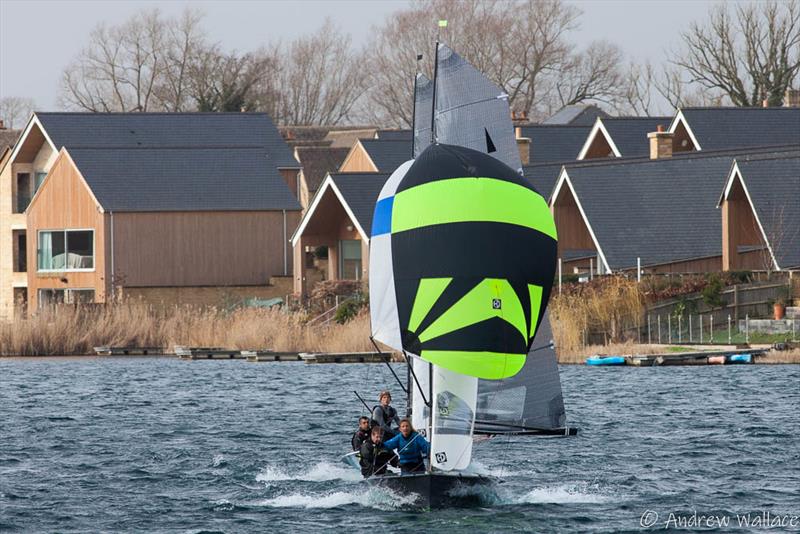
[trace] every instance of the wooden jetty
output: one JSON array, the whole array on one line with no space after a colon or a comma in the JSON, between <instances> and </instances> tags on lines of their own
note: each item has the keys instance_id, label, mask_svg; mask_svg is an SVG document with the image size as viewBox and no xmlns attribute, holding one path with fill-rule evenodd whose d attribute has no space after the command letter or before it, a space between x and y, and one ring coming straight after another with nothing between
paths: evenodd
<instances>
[{"instance_id":1,"label":"wooden jetty","mask_svg":"<svg viewBox=\"0 0 800 534\"><path fill-rule=\"evenodd\" d=\"M330 363L384 363L388 359L393 362L393 355L384 353L374 352L345 352L343 353L301 353L300 356L307 364Z\"/></svg>"},{"instance_id":2,"label":"wooden jetty","mask_svg":"<svg viewBox=\"0 0 800 534\"><path fill-rule=\"evenodd\" d=\"M228 349L213 347L191 347L175 346L174 353L182 359L191 360L202 360L212 359L216 360L225 359L244 359L239 349Z\"/></svg>"},{"instance_id":3,"label":"wooden jetty","mask_svg":"<svg viewBox=\"0 0 800 534\"><path fill-rule=\"evenodd\" d=\"M283 352L266 350L256 351L244 350L240 352L245 359L249 362L274 362L295 361L299 361L302 359L299 353L295 352Z\"/></svg>"},{"instance_id":4,"label":"wooden jetty","mask_svg":"<svg viewBox=\"0 0 800 534\"><path fill-rule=\"evenodd\" d=\"M102 346L94 347L95 354L100 355L130 356L137 355L163 355L167 353L167 349L163 347L122 347Z\"/></svg>"},{"instance_id":5,"label":"wooden jetty","mask_svg":"<svg viewBox=\"0 0 800 534\"><path fill-rule=\"evenodd\" d=\"M747 353L752 356L751 362L754 363L756 358L764 355L768 351L765 349L739 349L741 350L717 351L708 351L677 353L625 356L626 365L642 367L651 366L699 365L711 365L725 363L725 364L738 363L729 361L731 356Z\"/></svg>"}]
</instances>

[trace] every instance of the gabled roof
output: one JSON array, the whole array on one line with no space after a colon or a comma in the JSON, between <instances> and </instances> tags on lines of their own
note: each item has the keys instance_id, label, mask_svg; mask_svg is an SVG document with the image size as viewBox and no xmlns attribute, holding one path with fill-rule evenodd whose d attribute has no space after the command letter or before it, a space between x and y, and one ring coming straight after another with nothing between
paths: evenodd
<instances>
[{"instance_id":1,"label":"gabled roof","mask_svg":"<svg viewBox=\"0 0 800 534\"><path fill-rule=\"evenodd\" d=\"M309 223L315 216L317 207L327 191L331 191L337 198L346 212L353 222L362 238L365 242L369 242L373 214L378 195L390 174L386 173L363 172L365 173L330 173L326 176L290 240L293 246L295 245Z\"/></svg>"},{"instance_id":2,"label":"gabled roof","mask_svg":"<svg viewBox=\"0 0 800 534\"><path fill-rule=\"evenodd\" d=\"M701 150L715 150L736 148L784 145L797 142L800 137L800 108L794 107L688 107L679 109L670 126L669 132L674 132L680 122L685 124Z\"/></svg>"},{"instance_id":3,"label":"gabled roof","mask_svg":"<svg viewBox=\"0 0 800 534\"><path fill-rule=\"evenodd\" d=\"M656 160L644 159L607 160L567 165L561 174L551 199L551 206L557 197L556 193L567 184L572 188L585 214L590 231L596 238L599 251L611 270L635 268L639 256L644 266L721 256L721 217L716 207L719 193L735 158L745 156L748 151L721 151L687 154ZM752 153L787 152L788 148L756 149Z\"/></svg>"},{"instance_id":4,"label":"gabled roof","mask_svg":"<svg viewBox=\"0 0 800 534\"><path fill-rule=\"evenodd\" d=\"M548 163L524 166L523 169L523 175L546 200L548 201L555 185L562 167L566 164L574 163L574 161L562 162Z\"/></svg>"},{"instance_id":5,"label":"gabled roof","mask_svg":"<svg viewBox=\"0 0 800 534\"><path fill-rule=\"evenodd\" d=\"M535 124L531 125L521 126L522 137L531 138L530 153L530 164L550 163L576 160L586 139L592 128L591 126L554 125L549 124Z\"/></svg>"},{"instance_id":6,"label":"gabled roof","mask_svg":"<svg viewBox=\"0 0 800 534\"><path fill-rule=\"evenodd\" d=\"M412 144L410 138L406 140L363 139L359 141L377 168L379 172L391 173L395 170L404 162L411 159L411 148Z\"/></svg>"},{"instance_id":7,"label":"gabled roof","mask_svg":"<svg viewBox=\"0 0 800 534\"><path fill-rule=\"evenodd\" d=\"M70 148L65 150L72 159L97 200L105 210L138 212L159 211L230 211L301 210L300 205L273 164L269 164L262 148L124 148Z\"/></svg>"},{"instance_id":8,"label":"gabled roof","mask_svg":"<svg viewBox=\"0 0 800 534\"><path fill-rule=\"evenodd\" d=\"M15 144L21 132L20 130L4 129L0 129L0 151L7 147L12 148Z\"/></svg>"},{"instance_id":9,"label":"gabled roof","mask_svg":"<svg viewBox=\"0 0 800 534\"><path fill-rule=\"evenodd\" d=\"M330 175L361 228L370 236L373 215L378 196L389 175L385 173L334 173Z\"/></svg>"},{"instance_id":10,"label":"gabled roof","mask_svg":"<svg viewBox=\"0 0 800 534\"><path fill-rule=\"evenodd\" d=\"M259 148L276 168L300 168L299 164L293 157L291 151L266 113L63 113L35 112L36 116L58 151L61 147L74 148L234 148Z\"/></svg>"},{"instance_id":11,"label":"gabled roof","mask_svg":"<svg viewBox=\"0 0 800 534\"><path fill-rule=\"evenodd\" d=\"M309 191L312 193L317 190L328 173L337 172L349 152L349 148L338 148L313 146L303 147L297 146L296 153L303 168L303 172Z\"/></svg>"},{"instance_id":12,"label":"gabled roof","mask_svg":"<svg viewBox=\"0 0 800 534\"><path fill-rule=\"evenodd\" d=\"M723 197L727 198L734 180L740 178L763 237L779 269L800 267L800 149L791 152L760 154L736 158L735 163L723 192Z\"/></svg>"},{"instance_id":13,"label":"gabled roof","mask_svg":"<svg viewBox=\"0 0 800 534\"><path fill-rule=\"evenodd\" d=\"M405 129L383 129L381 130L377 130L375 134L375 139L390 140L404 141L411 142L412 140L412 134L411 130Z\"/></svg>"},{"instance_id":14,"label":"gabled roof","mask_svg":"<svg viewBox=\"0 0 800 534\"><path fill-rule=\"evenodd\" d=\"M637 157L649 155L649 142L647 134L656 131L658 125L668 126L673 117L611 117L598 119L603 125L620 153L620 157Z\"/></svg>"},{"instance_id":15,"label":"gabled roof","mask_svg":"<svg viewBox=\"0 0 800 534\"><path fill-rule=\"evenodd\" d=\"M598 117L608 117L609 115L598 107L594 105L588 105L575 104L562 107L560 110L541 123L546 124L575 125L591 126Z\"/></svg>"}]
</instances>

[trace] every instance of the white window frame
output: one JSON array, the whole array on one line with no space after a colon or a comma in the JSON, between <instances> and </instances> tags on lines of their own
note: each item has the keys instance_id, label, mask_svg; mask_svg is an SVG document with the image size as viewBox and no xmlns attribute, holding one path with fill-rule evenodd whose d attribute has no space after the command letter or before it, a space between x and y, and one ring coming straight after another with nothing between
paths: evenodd
<instances>
[{"instance_id":1,"label":"white window frame","mask_svg":"<svg viewBox=\"0 0 800 534\"><path fill-rule=\"evenodd\" d=\"M50 273L73 272L96 272L96 266L97 253L96 248L96 232L94 228L67 228L65 229L41 229L37 231L36 252L37 250L36 261L37 273ZM65 234L65 254L68 253L67 246L66 232L80 232L82 231L92 231L93 267L89 269L84 268L80 269L72 269L68 268L60 269L43 269L39 268L40 241L41 233L48 232L61 232Z\"/></svg>"}]
</instances>

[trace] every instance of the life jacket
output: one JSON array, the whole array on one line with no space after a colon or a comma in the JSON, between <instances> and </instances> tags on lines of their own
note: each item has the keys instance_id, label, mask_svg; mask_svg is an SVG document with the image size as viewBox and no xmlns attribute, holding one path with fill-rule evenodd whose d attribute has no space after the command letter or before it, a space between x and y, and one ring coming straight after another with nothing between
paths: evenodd
<instances>
[{"instance_id":1,"label":"life jacket","mask_svg":"<svg viewBox=\"0 0 800 534\"><path fill-rule=\"evenodd\" d=\"M380 408L383 415L383 420L387 427L391 428L392 420L397 414L396 410L392 407L385 408L382 404L374 405L371 413L375 414L375 408ZM380 426L377 420L371 418L370 426Z\"/></svg>"}]
</instances>

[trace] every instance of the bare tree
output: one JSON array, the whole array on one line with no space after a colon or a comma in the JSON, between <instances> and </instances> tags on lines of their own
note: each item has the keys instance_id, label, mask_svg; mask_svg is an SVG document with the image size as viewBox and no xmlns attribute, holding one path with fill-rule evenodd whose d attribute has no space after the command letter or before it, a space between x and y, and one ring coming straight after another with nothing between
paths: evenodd
<instances>
[{"instance_id":1,"label":"bare tree","mask_svg":"<svg viewBox=\"0 0 800 534\"><path fill-rule=\"evenodd\" d=\"M738 4L733 14L724 3L711 10L707 24L693 23L688 30L682 34L683 50L672 54L671 62L685 71L679 80L680 85L698 84L704 88L721 92L736 106L759 106L764 99L772 106L780 105L786 90L797 82L800 71L800 8L796 0L782 2L769 2L750 4Z\"/></svg>"},{"instance_id":2,"label":"bare tree","mask_svg":"<svg viewBox=\"0 0 800 534\"><path fill-rule=\"evenodd\" d=\"M16 127L21 127L28 118L34 108L34 102L31 98L15 97L4 97L0 99L0 118L6 128L12 129Z\"/></svg>"},{"instance_id":3,"label":"bare tree","mask_svg":"<svg viewBox=\"0 0 800 534\"><path fill-rule=\"evenodd\" d=\"M281 54L280 81L281 93L278 120L284 124L338 124L348 120L364 91L363 61L361 55L352 51L350 37L340 32L330 20L326 21L313 35L296 39L283 49Z\"/></svg>"},{"instance_id":4,"label":"bare tree","mask_svg":"<svg viewBox=\"0 0 800 534\"><path fill-rule=\"evenodd\" d=\"M448 25L440 37L507 93L512 109L533 116L543 107L549 108L553 105L549 93L564 68L571 67L575 93L565 99L582 99L582 95L604 92L594 87L595 78L587 73L586 66L599 67L599 56L591 58L595 62L579 60L567 39L568 34L577 27L578 9L559 0L528 0L524 1L502 0L426 0L393 14L377 32L379 38L369 52L368 72L370 89L366 101L371 112L369 119L386 124L407 125L411 123L411 93L417 53L425 56L420 68L431 75L433 60L432 53L437 34L436 19L448 19ZM590 87L580 85L588 79Z\"/></svg>"},{"instance_id":5,"label":"bare tree","mask_svg":"<svg viewBox=\"0 0 800 534\"><path fill-rule=\"evenodd\" d=\"M166 56L163 70L156 89L160 107L167 111L186 111L191 109L193 104L190 93L191 83L190 74L192 63L204 49L208 47L204 33L200 26L203 16L199 10L186 9L178 20L167 22L165 39L166 43L165 52Z\"/></svg>"},{"instance_id":6,"label":"bare tree","mask_svg":"<svg viewBox=\"0 0 800 534\"><path fill-rule=\"evenodd\" d=\"M189 84L188 90L198 111L214 111L223 112L256 110L256 100L253 95L255 86L275 68L276 58L266 55L248 54L240 55L235 52L227 53L223 52L218 45L213 45L197 52L188 68Z\"/></svg>"},{"instance_id":7,"label":"bare tree","mask_svg":"<svg viewBox=\"0 0 800 534\"><path fill-rule=\"evenodd\" d=\"M623 76L620 66L622 62L623 55L618 46L606 41L598 41L590 44L586 51L571 55L563 65L559 65L558 74L555 78L555 89L558 96L559 107L589 101L603 102L610 105L615 105L625 93L622 86Z\"/></svg>"},{"instance_id":8,"label":"bare tree","mask_svg":"<svg viewBox=\"0 0 800 534\"><path fill-rule=\"evenodd\" d=\"M187 92L189 63L204 45L205 39L200 27L201 14L188 10L179 19L165 19L158 10L140 12L119 26L100 25L90 34L89 43L63 72L60 100L64 107L92 111L150 111L155 110L178 111L185 110L191 101Z\"/></svg>"}]
</instances>

